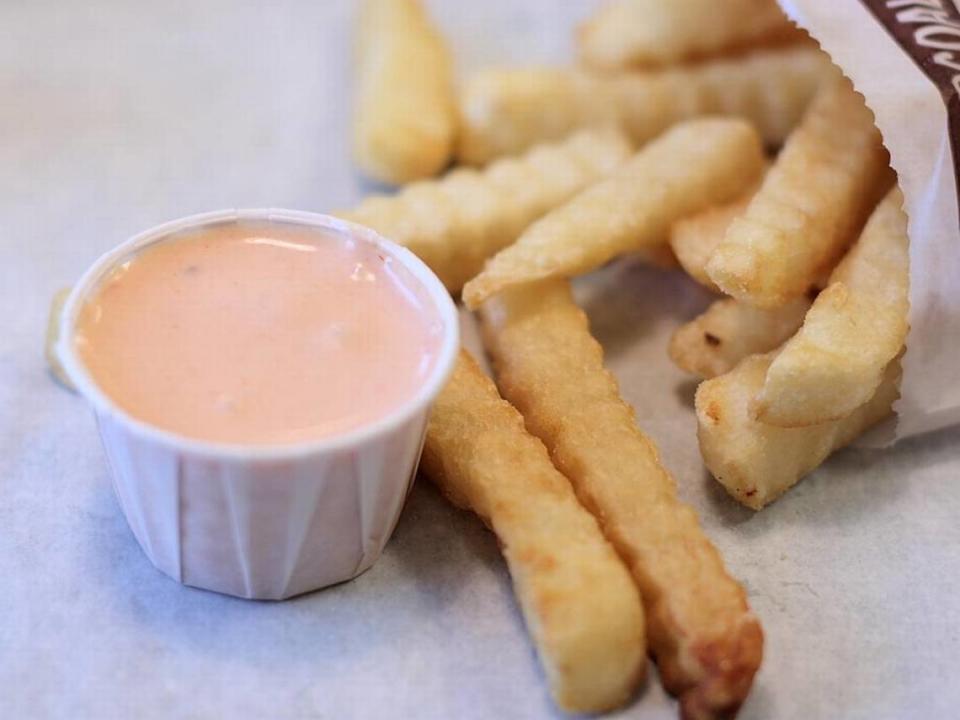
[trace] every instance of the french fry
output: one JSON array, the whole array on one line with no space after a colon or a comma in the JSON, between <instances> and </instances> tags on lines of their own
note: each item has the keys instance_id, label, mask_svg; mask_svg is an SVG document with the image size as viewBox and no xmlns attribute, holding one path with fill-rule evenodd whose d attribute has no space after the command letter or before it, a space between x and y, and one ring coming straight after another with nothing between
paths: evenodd
<instances>
[{"instance_id":1,"label":"french fry","mask_svg":"<svg viewBox=\"0 0 960 720\"><path fill-rule=\"evenodd\" d=\"M895 187L872 214L860 238L832 273L829 285L815 300L799 331L774 358L753 408L762 422L785 427L812 425L843 418L868 401L882 381L885 368L903 347L908 329L909 260L906 216L902 210L903 196Z\"/></svg>"},{"instance_id":2,"label":"french fry","mask_svg":"<svg viewBox=\"0 0 960 720\"><path fill-rule=\"evenodd\" d=\"M730 203L712 207L689 217L683 218L674 223L670 231L670 245L680 265L689 276L705 287L715 292L720 290L706 272L706 266L713 252L723 239L727 229L734 219L743 213L753 196L749 194Z\"/></svg>"},{"instance_id":3,"label":"french fry","mask_svg":"<svg viewBox=\"0 0 960 720\"><path fill-rule=\"evenodd\" d=\"M654 66L667 65L739 49L753 44L774 42L796 34L796 29L780 9L776 0L664 0L614 0L604 5L578 29L579 55L585 64L599 70L613 70L636 66Z\"/></svg>"},{"instance_id":4,"label":"french fry","mask_svg":"<svg viewBox=\"0 0 960 720\"><path fill-rule=\"evenodd\" d=\"M731 202L710 207L696 214L679 219L671 226L669 243L678 263L689 276L705 287L715 292L720 290L706 272L706 266L713 252L723 239L728 228L732 221L746 210L759 185L759 181L756 186Z\"/></svg>"},{"instance_id":5,"label":"french fry","mask_svg":"<svg viewBox=\"0 0 960 720\"><path fill-rule=\"evenodd\" d=\"M730 118L697 119L677 125L645 148L605 179L589 187L530 226L514 244L502 250L488 262L483 272L464 286L463 298L471 309L508 286L554 277L569 277L590 271L621 254L667 243L671 224L681 217L736 198L759 177L765 162L759 137L747 122Z\"/></svg>"},{"instance_id":6,"label":"french fry","mask_svg":"<svg viewBox=\"0 0 960 720\"><path fill-rule=\"evenodd\" d=\"M744 358L754 354L769 352L777 348L797 332L811 303L805 296L794 300L781 307L767 310L755 308L732 298L717 299L703 314L678 328L670 340L668 351L673 363L685 371L703 378L709 378L729 372Z\"/></svg>"},{"instance_id":7,"label":"french fry","mask_svg":"<svg viewBox=\"0 0 960 720\"><path fill-rule=\"evenodd\" d=\"M632 146L618 130L584 130L559 143L535 148L518 158L504 158L481 170L457 169L438 180L413 183L394 196L375 196L365 200L354 210L335 213L340 216L371 227L390 239L407 247L421 258L441 279L451 292L458 292L464 283L480 271L485 260L516 239L529 224L585 187L605 176L630 156Z\"/></svg>"},{"instance_id":8,"label":"french fry","mask_svg":"<svg viewBox=\"0 0 960 720\"><path fill-rule=\"evenodd\" d=\"M760 390L775 353L748 357L729 373L700 383L696 395L696 409L700 450L707 468L735 500L757 511L777 498L823 462L832 452L847 445L862 433L891 414L893 404L899 395L900 365L896 359L886 369L883 380L872 398L843 419L800 428L780 428L754 420L751 406L753 399Z\"/></svg>"},{"instance_id":9,"label":"french fry","mask_svg":"<svg viewBox=\"0 0 960 720\"><path fill-rule=\"evenodd\" d=\"M707 266L708 275L725 293L760 307L773 308L805 293L818 277L828 272L854 238L873 206L889 187L888 157L870 111L847 79L841 78L827 85L817 96L795 133L790 137L745 212L732 222L723 241L715 250Z\"/></svg>"},{"instance_id":10,"label":"french fry","mask_svg":"<svg viewBox=\"0 0 960 720\"><path fill-rule=\"evenodd\" d=\"M461 162L480 165L500 156L516 154L537 143L556 140L579 128L615 125L622 127L638 145L649 141L675 123L705 115L733 115L754 123L767 145L780 145L798 122L821 81L835 73L825 55L815 48L802 47L759 51L738 58L713 60L694 66L657 71L597 74L577 69L555 68L490 69L469 78L460 93L461 130L457 153Z\"/></svg>"},{"instance_id":11,"label":"french fry","mask_svg":"<svg viewBox=\"0 0 960 720\"><path fill-rule=\"evenodd\" d=\"M722 292L708 275L706 267L714 251L723 240L727 230L734 220L745 212L751 201L755 191L751 190L740 198L729 203L715 206L693 215L679 219L671 226L669 243L676 261L690 277L709 290L716 292ZM813 283L808 291L819 290L827 285L828 274L824 274ZM786 304L793 305L798 300L792 300Z\"/></svg>"},{"instance_id":12,"label":"french fry","mask_svg":"<svg viewBox=\"0 0 960 720\"><path fill-rule=\"evenodd\" d=\"M418 0L364 0L360 9L356 47L357 91L354 125L354 151L356 162L367 176L386 183L397 184L434 175L448 164L453 152L457 120L455 94L453 88L453 60L440 34L432 25Z\"/></svg>"},{"instance_id":13,"label":"french fry","mask_svg":"<svg viewBox=\"0 0 960 720\"><path fill-rule=\"evenodd\" d=\"M488 301L482 309L484 335L502 392L522 413L528 429L544 441L556 466L569 478L582 502L598 518L601 527L631 569L645 603L648 637L665 687L680 697L683 718L731 718L746 696L762 657L763 631L748 606L743 588L727 573L720 555L703 532L694 511L676 497L675 482L661 463L655 446L638 428L632 409L621 399L615 378L604 368L602 349L590 334L586 316L573 301L567 281L550 281L512 289Z\"/></svg>"},{"instance_id":14,"label":"french fry","mask_svg":"<svg viewBox=\"0 0 960 720\"><path fill-rule=\"evenodd\" d=\"M642 602L627 570L589 512L580 505L567 479L553 466L542 443L527 433L520 414L499 395L493 383L463 351L449 382L436 401L428 426L422 462L425 473L455 505L473 511L495 532L501 544L529 632L533 638L557 705L570 712L600 712L623 704L635 690L645 671L645 638Z\"/></svg>"},{"instance_id":15,"label":"french fry","mask_svg":"<svg viewBox=\"0 0 960 720\"><path fill-rule=\"evenodd\" d=\"M56 381L68 390L75 390L73 385L62 366L56 351L56 346L59 340L61 318L64 305L72 289L67 287L59 290L53 296L49 312L47 330L45 340L44 354L50 372Z\"/></svg>"}]
</instances>

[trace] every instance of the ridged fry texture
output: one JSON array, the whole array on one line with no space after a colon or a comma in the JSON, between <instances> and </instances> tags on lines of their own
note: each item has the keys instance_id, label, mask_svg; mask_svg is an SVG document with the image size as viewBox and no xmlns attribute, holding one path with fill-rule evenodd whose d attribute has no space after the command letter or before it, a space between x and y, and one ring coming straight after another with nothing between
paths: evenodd
<instances>
[{"instance_id":1,"label":"ridged fry texture","mask_svg":"<svg viewBox=\"0 0 960 720\"><path fill-rule=\"evenodd\" d=\"M554 467L542 442L526 432L521 415L499 395L496 388L466 353L462 352L451 378L436 402L428 426L422 460L423 471L455 505L475 512L493 530L501 544L528 629L536 645L555 703L566 711L582 713L608 710L627 702L643 676L646 661L643 607L629 573L589 512L578 501L568 480Z\"/></svg>"},{"instance_id":2,"label":"ridged fry texture","mask_svg":"<svg viewBox=\"0 0 960 720\"><path fill-rule=\"evenodd\" d=\"M706 61L697 65L646 72L630 71L603 74L572 68L515 68L487 70L469 77L458 96L462 122L458 152L461 163L482 164L500 156L518 153L535 144L558 139L579 128L616 125L625 130L636 144L646 143L676 123L705 115L737 116L753 123L767 145L780 145L800 120L821 81L835 73L825 55L813 47L799 47L757 51L741 57Z\"/></svg>"},{"instance_id":3,"label":"ridged fry texture","mask_svg":"<svg viewBox=\"0 0 960 720\"><path fill-rule=\"evenodd\" d=\"M705 287L715 292L720 290L706 273L706 266L713 252L722 241L732 221L745 211L760 184L759 179L756 185L731 202L712 206L700 212L677 220L670 229L669 244L679 264L689 276Z\"/></svg>"},{"instance_id":4,"label":"ridged fry texture","mask_svg":"<svg viewBox=\"0 0 960 720\"><path fill-rule=\"evenodd\" d=\"M757 618L750 611L743 588L727 572L717 550L702 531L695 512L677 498L674 480L662 465L656 448L637 426L633 410L621 399L615 378L604 368L602 348L591 336L585 314L574 304L567 281L550 281L514 289L489 301L482 310L484 335L502 392L522 412L527 428L545 442L557 467L569 477L583 503L596 515L604 531L629 566L644 598L649 640L665 687L680 698L683 718L731 717L746 697L762 657L763 634Z\"/></svg>"},{"instance_id":5,"label":"ridged fry texture","mask_svg":"<svg viewBox=\"0 0 960 720\"><path fill-rule=\"evenodd\" d=\"M875 204L889 188L888 156L870 111L848 80L842 78L825 86L777 158L745 212L732 222L723 241L715 250L706 268L710 277L725 293L760 307L775 307L805 293L819 278L828 272L855 238Z\"/></svg>"},{"instance_id":6,"label":"ridged fry texture","mask_svg":"<svg viewBox=\"0 0 960 720\"><path fill-rule=\"evenodd\" d=\"M668 351L673 363L685 371L703 378L709 378L729 372L742 360L750 355L772 351L793 336L803 323L805 315L811 304L807 297L800 297L783 306L767 310L753 307L732 298L724 298L716 301L701 315L677 329L670 340Z\"/></svg>"},{"instance_id":7,"label":"ridged fry texture","mask_svg":"<svg viewBox=\"0 0 960 720\"><path fill-rule=\"evenodd\" d=\"M464 283L480 271L486 259L514 241L534 221L585 187L610 173L630 156L632 146L618 130L584 130L559 143L537 147L516 158L504 158L480 170L458 168L441 179L413 183L393 196L373 196L361 202L355 209L335 214L373 228L389 239L409 248L429 266L452 292L458 292Z\"/></svg>"},{"instance_id":8,"label":"ridged fry texture","mask_svg":"<svg viewBox=\"0 0 960 720\"><path fill-rule=\"evenodd\" d=\"M902 209L903 197L899 189L893 189L873 213L859 239L832 273L828 286L817 297L798 332L779 352L768 370L764 384L754 403L756 413L762 422L788 427L816 424L842 418L870 399L881 382L885 368L903 347L908 332L909 288L909 246L906 216Z\"/></svg>"},{"instance_id":9,"label":"ridged fry texture","mask_svg":"<svg viewBox=\"0 0 960 720\"><path fill-rule=\"evenodd\" d=\"M887 368L883 380L872 398L841 420L797 428L782 428L762 423L754 418L751 403L762 386L775 353L751 356L743 361L731 372L701 383L696 394L696 409L700 450L707 468L734 499L757 511L780 496L823 462L834 451L848 444L865 431L891 414L893 404L899 395L900 365L895 359Z\"/></svg>"},{"instance_id":10,"label":"ridged fry texture","mask_svg":"<svg viewBox=\"0 0 960 720\"><path fill-rule=\"evenodd\" d=\"M648 145L604 180L589 187L529 227L517 241L490 259L483 272L464 286L463 299L471 308L508 286L554 277L571 277L594 269L621 254L668 243L670 226L681 217L737 198L759 178L765 164L760 138L747 122L730 118L695 119L679 124Z\"/></svg>"}]
</instances>

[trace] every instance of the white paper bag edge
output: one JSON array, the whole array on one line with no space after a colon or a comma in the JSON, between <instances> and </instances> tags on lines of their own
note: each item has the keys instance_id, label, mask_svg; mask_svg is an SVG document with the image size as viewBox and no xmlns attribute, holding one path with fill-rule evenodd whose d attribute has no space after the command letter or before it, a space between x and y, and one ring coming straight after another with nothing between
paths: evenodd
<instances>
[{"instance_id":1,"label":"white paper bag edge","mask_svg":"<svg viewBox=\"0 0 960 720\"><path fill-rule=\"evenodd\" d=\"M907 340L901 396L895 408L898 419L871 437L872 443L884 443L960 423L960 357L952 357L951 340L960 338L960 235L954 167L950 149L946 107L937 88L859 0L780 0L787 14L818 40L823 48L851 79L874 112L905 195L911 241L910 333Z\"/></svg>"}]
</instances>

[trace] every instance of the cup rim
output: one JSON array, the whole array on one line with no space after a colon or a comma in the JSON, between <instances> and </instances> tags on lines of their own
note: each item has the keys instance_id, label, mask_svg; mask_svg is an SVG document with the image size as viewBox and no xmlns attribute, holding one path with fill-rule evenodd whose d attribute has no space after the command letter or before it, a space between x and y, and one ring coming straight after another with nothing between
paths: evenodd
<instances>
[{"instance_id":1,"label":"cup rim","mask_svg":"<svg viewBox=\"0 0 960 720\"><path fill-rule=\"evenodd\" d=\"M459 349L459 316L455 305L447 289L429 267L410 250L387 239L368 227L325 214L277 208L258 209L228 209L192 215L160 224L135 235L102 255L85 271L68 296L61 317L56 351L63 368L81 396L91 404L98 413L113 416L140 438L203 456L255 460L282 460L355 447L394 430L428 408L443 387L452 372ZM398 261L420 282L433 303L443 325L444 334L433 370L415 395L377 420L353 429L312 440L286 444L216 442L192 438L154 425L134 417L110 398L93 379L77 355L73 341L79 312L90 293L104 276L134 253L181 231L236 221L284 222L345 233L355 239L372 244Z\"/></svg>"}]
</instances>

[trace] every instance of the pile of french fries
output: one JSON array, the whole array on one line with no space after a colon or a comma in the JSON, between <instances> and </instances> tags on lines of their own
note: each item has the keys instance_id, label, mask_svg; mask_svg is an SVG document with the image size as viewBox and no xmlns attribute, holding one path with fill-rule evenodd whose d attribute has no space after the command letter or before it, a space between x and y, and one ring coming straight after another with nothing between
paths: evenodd
<instances>
[{"instance_id":1,"label":"pile of french fries","mask_svg":"<svg viewBox=\"0 0 960 720\"><path fill-rule=\"evenodd\" d=\"M417 253L480 319L495 382L464 352L428 423L423 471L455 505L475 512L497 535L556 704L571 712L601 712L627 703L643 679L648 651L685 718L731 718L747 696L764 651L761 626L691 508L678 499L676 484L619 391L568 281L625 255L680 268L719 297L706 312L677 329L668 350L676 366L704 379L695 395L699 442L705 464L732 497L755 510L774 500L838 449L893 412L908 325L908 244L902 198L871 112L840 70L768 0L611 0L578 29L579 62L570 68L499 68L456 81L450 49L418 0L363 0L358 27L354 149L358 167L372 179L403 186L396 194L371 197L339 215L371 227Z\"/></svg>"},{"instance_id":2,"label":"pile of french fries","mask_svg":"<svg viewBox=\"0 0 960 720\"><path fill-rule=\"evenodd\" d=\"M475 511L498 536L556 703L570 712L601 712L628 701L644 674L644 654L651 652L665 688L679 697L683 718L731 717L746 697L762 658L763 630L691 508L678 500L675 483L617 388L568 281L625 255L682 270L720 297L700 316L678 328L667 349L676 366L704 379L695 396L699 443L705 464L732 497L758 510L893 410L907 328L908 248L903 200L872 114L851 84L808 36L791 23L773 0L610 0L578 29L579 62L574 67L496 68L454 81L452 56L417 0L364 0L359 26L355 155L362 171L382 182L410 182L395 195L371 197L343 214L416 251L479 318L496 383L464 352L429 424L422 468L455 505Z\"/></svg>"}]
</instances>

